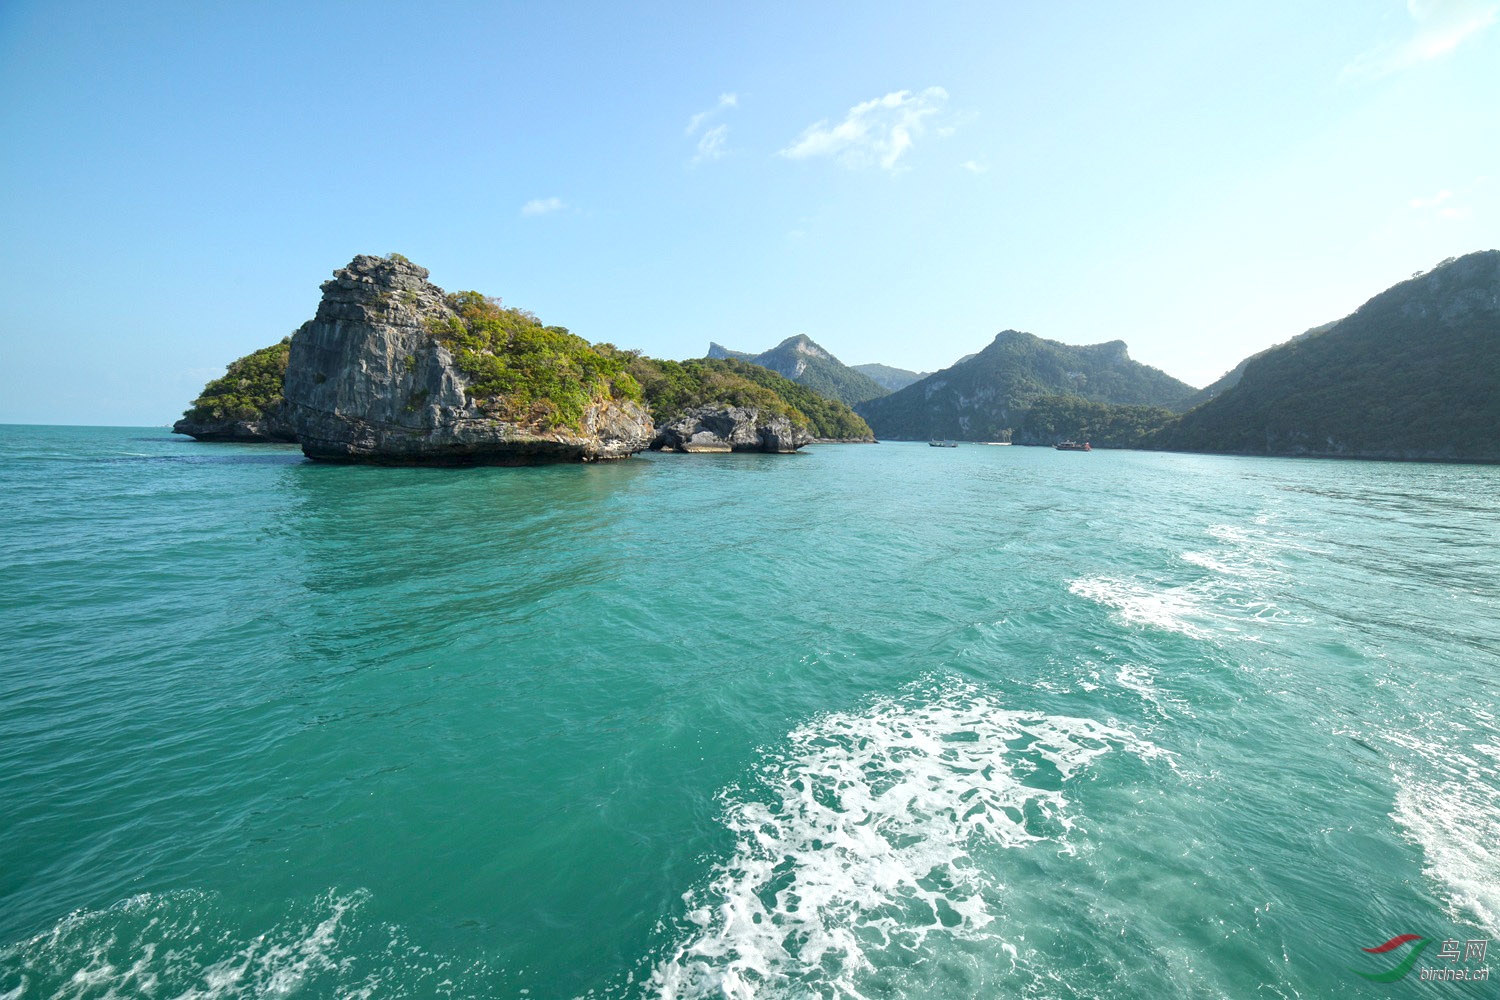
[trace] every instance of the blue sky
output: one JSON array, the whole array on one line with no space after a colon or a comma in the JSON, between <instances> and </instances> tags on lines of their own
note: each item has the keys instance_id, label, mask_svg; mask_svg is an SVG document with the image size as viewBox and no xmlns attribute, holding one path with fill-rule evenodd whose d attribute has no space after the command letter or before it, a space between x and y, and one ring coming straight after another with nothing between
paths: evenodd
<instances>
[{"instance_id":1,"label":"blue sky","mask_svg":"<svg viewBox=\"0 0 1500 1000\"><path fill-rule=\"evenodd\" d=\"M804 332L844 359L932 371L1014 327L1073 344L1125 339L1134 357L1201 386L1252 352L1348 312L1382 289L1449 256L1500 246L1500 0L1031 4L171 4L6 3L0 6L0 422L167 424L228 361L290 333L316 310L320 283L357 253L404 252L448 290L479 289L587 337L674 358L701 356L710 340L754 351Z\"/></svg>"}]
</instances>

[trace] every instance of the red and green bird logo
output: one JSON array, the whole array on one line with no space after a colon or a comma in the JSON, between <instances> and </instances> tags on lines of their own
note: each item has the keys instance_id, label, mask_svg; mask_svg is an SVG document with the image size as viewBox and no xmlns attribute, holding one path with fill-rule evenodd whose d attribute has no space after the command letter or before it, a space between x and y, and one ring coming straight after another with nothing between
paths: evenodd
<instances>
[{"instance_id":1,"label":"red and green bird logo","mask_svg":"<svg viewBox=\"0 0 1500 1000\"><path fill-rule=\"evenodd\" d=\"M1367 953L1376 954L1387 954L1405 945L1415 943L1415 945L1398 965L1388 971L1380 973L1368 973L1355 970L1356 974L1368 980L1380 983L1391 983L1401 980L1409 973L1424 950L1430 945L1431 941L1416 934L1403 934L1391 938L1382 944L1361 950Z\"/></svg>"}]
</instances>

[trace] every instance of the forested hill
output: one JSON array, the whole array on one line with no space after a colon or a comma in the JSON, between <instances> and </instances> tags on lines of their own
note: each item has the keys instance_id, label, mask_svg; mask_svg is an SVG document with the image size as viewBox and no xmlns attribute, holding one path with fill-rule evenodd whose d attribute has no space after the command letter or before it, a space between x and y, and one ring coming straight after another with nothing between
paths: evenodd
<instances>
[{"instance_id":1,"label":"forested hill","mask_svg":"<svg viewBox=\"0 0 1500 1000\"><path fill-rule=\"evenodd\" d=\"M929 372L915 372L878 363L871 363L849 366L854 370L866 375L889 391L896 391L928 376Z\"/></svg>"},{"instance_id":2,"label":"forested hill","mask_svg":"<svg viewBox=\"0 0 1500 1000\"><path fill-rule=\"evenodd\" d=\"M1283 345L1278 344L1242 360L1232 369L1215 381L1198 392L1192 400L1192 405L1195 406L1214 398L1238 384L1247 366L1252 362ZM1338 324L1334 321L1312 328L1294 337L1289 343L1326 333Z\"/></svg>"},{"instance_id":3,"label":"forested hill","mask_svg":"<svg viewBox=\"0 0 1500 1000\"><path fill-rule=\"evenodd\" d=\"M1403 459L1500 461L1500 251L1490 250L1446 261L1431 271L1386 290L1326 332L1294 340L1250 359L1238 384L1165 426L1150 442L1163 449L1268 455L1314 455ZM870 420L878 435L884 432L877 421Z\"/></svg>"},{"instance_id":4,"label":"forested hill","mask_svg":"<svg viewBox=\"0 0 1500 1000\"><path fill-rule=\"evenodd\" d=\"M711 343L708 354L709 359L745 360L775 372L828 398L839 401L849 406L886 394L888 390L868 376L844 364L805 335L798 335L785 340L774 348L756 356L730 350L716 343Z\"/></svg>"},{"instance_id":5,"label":"forested hill","mask_svg":"<svg viewBox=\"0 0 1500 1000\"><path fill-rule=\"evenodd\" d=\"M916 440L944 437L959 440L1004 440L1006 431L1021 427L1030 405L1046 397L1069 396L1094 402L1184 409L1198 390L1158 370L1131 360L1123 341L1084 346L1065 345L1011 329L1000 334L983 351L890 395L871 400L855 407L881 438Z\"/></svg>"}]
</instances>

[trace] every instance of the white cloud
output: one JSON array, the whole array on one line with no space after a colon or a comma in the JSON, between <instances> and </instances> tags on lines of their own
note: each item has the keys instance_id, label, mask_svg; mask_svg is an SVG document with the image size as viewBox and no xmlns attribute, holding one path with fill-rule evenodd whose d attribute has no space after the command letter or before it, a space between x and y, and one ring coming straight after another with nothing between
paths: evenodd
<instances>
[{"instance_id":1,"label":"white cloud","mask_svg":"<svg viewBox=\"0 0 1500 1000\"><path fill-rule=\"evenodd\" d=\"M726 110L737 108L738 104L738 97L736 93L729 93L721 94L715 106L707 110L692 115L685 131L685 135L693 135L704 122Z\"/></svg>"},{"instance_id":2,"label":"white cloud","mask_svg":"<svg viewBox=\"0 0 1500 1000\"><path fill-rule=\"evenodd\" d=\"M728 124L721 124L712 127L705 131L700 139L692 162L696 164L708 160L716 160L725 155L727 151L726 147L729 128Z\"/></svg>"},{"instance_id":3,"label":"white cloud","mask_svg":"<svg viewBox=\"0 0 1500 1000\"><path fill-rule=\"evenodd\" d=\"M1414 30L1411 36L1400 42L1389 42L1363 53L1343 69L1341 80L1374 80L1447 55L1462 43L1500 20L1500 0L1407 0L1407 9L1414 23Z\"/></svg>"},{"instance_id":4,"label":"white cloud","mask_svg":"<svg viewBox=\"0 0 1500 1000\"><path fill-rule=\"evenodd\" d=\"M1461 183L1452 188L1439 189L1434 195L1412 198L1408 203L1409 209L1421 217L1451 220L1466 220L1474 218L1481 211L1488 212L1490 199L1487 192L1489 177L1480 176L1467 183Z\"/></svg>"},{"instance_id":5,"label":"white cloud","mask_svg":"<svg viewBox=\"0 0 1500 1000\"><path fill-rule=\"evenodd\" d=\"M931 87L916 94L902 90L859 104L850 109L843 121L831 127L826 119L806 128L798 139L779 154L792 160L828 156L850 169L876 165L887 170L895 170L900 159L924 132L928 121L943 111L949 94L941 87Z\"/></svg>"},{"instance_id":6,"label":"white cloud","mask_svg":"<svg viewBox=\"0 0 1500 1000\"><path fill-rule=\"evenodd\" d=\"M548 214L562 209L566 207L565 203L558 197L550 197L543 199L533 199L527 202L521 207L520 214L524 216L536 216Z\"/></svg>"},{"instance_id":7,"label":"white cloud","mask_svg":"<svg viewBox=\"0 0 1500 1000\"><path fill-rule=\"evenodd\" d=\"M962 168L973 174L977 175L985 173L990 169L989 164L971 159L961 163Z\"/></svg>"},{"instance_id":8,"label":"white cloud","mask_svg":"<svg viewBox=\"0 0 1500 1000\"><path fill-rule=\"evenodd\" d=\"M722 158L728 152L727 143L729 128L727 124L720 123L707 128L699 139L695 153L690 161L693 165ZM738 97L736 93L730 92L720 95L717 102L712 108L695 114L691 117L685 130L685 135L692 136L709 120L727 111L738 107Z\"/></svg>"},{"instance_id":9,"label":"white cloud","mask_svg":"<svg viewBox=\"0 0 1500 1000\"><path fill-rule=\"evenodd\" d=\"M1453 193L1449 190L1444 189L1440 191L1435 195L1425 198L1416 198L1411 200L1409 204L1412 209L1423 209L1436 207L1451 199Z\"/></svg>"}]
</instances>

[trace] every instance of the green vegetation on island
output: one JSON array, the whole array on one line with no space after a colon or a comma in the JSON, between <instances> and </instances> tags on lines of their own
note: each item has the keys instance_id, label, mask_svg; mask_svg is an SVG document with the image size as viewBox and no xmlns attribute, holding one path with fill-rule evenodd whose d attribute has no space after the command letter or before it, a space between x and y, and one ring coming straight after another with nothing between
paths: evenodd
<instances>
[{"instance_id":1,"label":"green vegetation on island","mask_svg":"<svg viewBox=\"0 0 1500 1000\"><path fill-rule=\"evenodd\" d=\"M711 341L708 358L718 360L742 360L766 368L799 385L804 386L825 398L838 401L849 407L887 394L889 390L867 375L844 364L826 350L804 335L798 335L786 339L775 347L758 355L732 351Z\"/></svg>"},{"instance_id":2,"label":"green vegetation on island","mask_svg":"<svg viewBox=\"0 0 1500 1000\"><path fill-rule=\"evenodd\" d=\"M1016 444L1051 445L1063 440L1091 443L1094 447L1115 448L1141 448L1153 434L1175 417L1175 413L1162 407L1138 405L1118 405L1098 402L1071 395L1046 396L1032 401L1010 439Z\"/></svg>"},{"instance_id":3,"label":"green vegetation on island","mask_svg":"<svg viewBox=\"0 0 1500 1000\"><path fill-rule=\"evenodd\" d=\"M449 349L468 382L468 392L486 412L505 420L549 427L579 427L586 409L595 401L609 398L645 402L640 384L627 372L624 360L612 353L596 351L582 338L559 326L545 326L529 311L502 306L500 300L471 291L448 294L447 303L456 316L428 324L433 337Z\"/></svg>"},{"instance_id":4,"label":"green vegetation on island","mask_svg":"<svg viewBox=\"0 0 1500 1000\"><path fill-rule=\"evenodd\" d=\"M623 360L627 372L640 384L655 422L662 425L694 407L713 405L752 407L777 415L784 415L816 437L831 439L873 439L869 426L844 404L824 397L763 367L741 360L726 358L674 361L649 358L636 351L620 350L609 345L596 345L596 350Z\"/></svg>"},{"instance_id":5,"label":"green vegetation on island","mask_svg":"<svg viewBox=\"0 0 1500 1000\"><path fill-rule=\"evenodd\" d=\"M891 393L929 376L927 372L917 372L877 363L848 366L853 370L868 377Z\"/></svg>"},{"instance_id":6,"label":"green vegetation on island","mask_svg":"<svg viewBox=\"0 0 1500 1000\"><path fill-rule=\"evenodd\" d=\"M261 421L277 415L283 402L283 385L290 349L290 337L280 342L253 352L229 364L225 375L208 383L183 416L186 422L201 425L217 423Z\"/></svg>"},{"instance_id":7,"label":"green vegetation on island","mask_svg":"<svg viewBox=\"0 0 1500 1000\"><path fill-rule=\"evenodd\" d=\"M786 378L775 372L755 364L737 361L728 361L735 371L745 378L774 392L807 417L809 430L817 438L837 440L873 440L874 436L868 424L843 402L828 397L807 386Z\"/></svg>"}]
</instances>

